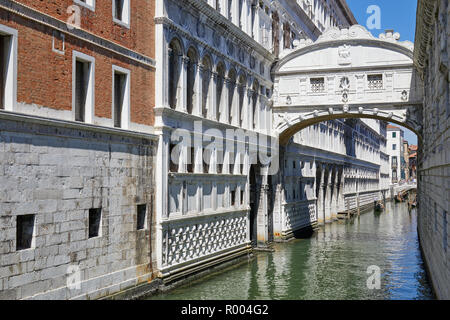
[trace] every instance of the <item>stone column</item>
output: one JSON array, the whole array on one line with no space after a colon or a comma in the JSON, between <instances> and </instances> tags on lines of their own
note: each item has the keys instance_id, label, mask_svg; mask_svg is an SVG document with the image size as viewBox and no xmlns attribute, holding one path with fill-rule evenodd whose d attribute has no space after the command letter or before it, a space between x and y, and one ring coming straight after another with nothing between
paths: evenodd
<instances>
[{"instance_id":1,"label":"stone column","mask_svg":"<svg viewBox=\"0 0 450 320\"><path fill-rule=\"evenodd\" d=\"M338 188L339 184L338 179L339 179L338 174L338 169L336 166L334 170L333 188L332 213L332 220L335 221L337 220L338 206Z\"/></svg>"},{"instance_id":2,"label":"stone column","mask_svg":"<svg viewBox=\"0 0 450 320\"><path fill-rule=\"evenodd\" d=\"M202 64L198 63L196 70L196 79L195 84L196 94L196 98L195 103L197 104L193 106L193 114L199 116L203 115L202 114L202 96L203 98L202 91Z\"/></svg>"},{"instance_id":3,"label":"stone column","mask_svg":"<svg viewBox=\"0 0 450 320\"><path fill-rule=\"evenodd\" d=\"M189 58L186 56L182 56L181 59L182 64L181 65L181 74L180 78L181 84L180 88L181 92L180 106L180 110L184 112L187 112L187 69L189 61Z\"/></svg>"},{"instance_id":4,"label":"stone column","mask_svg":"<svg viewBox=\"0 0 450 320\"><path fill-rule=\"evenodd\" d=\"M316 186L318 186L319 191L317 197L317 210L318 224L322 226L325 222L324 203L324 189L325 185L324 183L325 175L324 173L325 169L323 165L322 164L318 164L321 170L321 173L319 177L320 181L316 181Z\"/></svg>"},{"instance_id":5,"label":"stone column","mask_svg":"<svg viewBox=\"0 0 450 320\"><path fill-rule=\"evenodd\" d=\"M209 106L208 119L214 120L218 120L218 111L216 107L217 106L216 101L217 103L217 90L218 74L215 72L211 71L211 76L210 85L211 91L210 89L211 98L209 102Z\"/></svg>"},{"instance_id":6,"label":"stone column","mask_svg":"<svg viewBox=\"0 0 450 320\"><path fill-rule=\"evenodd\" d=\"M324 203L325 201L325 223L329 223L332 221L331 218L331 212L332 192L332 172L330 168L328 170L328 175L326 175L324 182L325 198Z\"/></svg>"},{"instance_id":7,"label":"stone column","mask_svg":"<svg viewBox=\"0 0 450 320\"><path fill-rule=\"evenodd\" d=\"M259 43L263 42L262 41L261 37L261 33L260 18L261 10L258 4L258 2L256 2L255 9L255 16L254 25L252 26L254 35L254 39Z\"/></svg>"}]
</instances>

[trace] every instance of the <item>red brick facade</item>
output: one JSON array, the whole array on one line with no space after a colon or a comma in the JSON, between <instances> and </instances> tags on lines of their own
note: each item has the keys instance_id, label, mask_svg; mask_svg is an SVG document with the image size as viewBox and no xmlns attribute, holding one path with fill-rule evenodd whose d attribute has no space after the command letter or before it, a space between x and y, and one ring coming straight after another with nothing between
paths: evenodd
<instances>
[{"instance_id":1,"label":"red brick facade","mask_svg":"<svg viewBox=\"0 0 450 320\"><path fill-rule=\"evenodd\" d=\"M150 66L108 49L83 40L65 32L65 49L63 53L53 51L54 28L29 18L21 16L10 10L0 7L0 24L18 30L17 103L33 104L59 110L72 110L72 51L76 50L95 58L95 117L112 118L112 64L130 70L130 121L140 124L154 125L154 67ZM81 29L95 35L98 39L127 48L132 52L154 60L154 1L130 0L130 19L129 28L113 22L112 1L98 0L95 3L95 11L81 6ZM77 4L72 0L19 0L18 2L34 10L66 23L71 15L69 6ZM55 46L60 48L62 42L56 38Z\"/></svg>"}]
</instances>

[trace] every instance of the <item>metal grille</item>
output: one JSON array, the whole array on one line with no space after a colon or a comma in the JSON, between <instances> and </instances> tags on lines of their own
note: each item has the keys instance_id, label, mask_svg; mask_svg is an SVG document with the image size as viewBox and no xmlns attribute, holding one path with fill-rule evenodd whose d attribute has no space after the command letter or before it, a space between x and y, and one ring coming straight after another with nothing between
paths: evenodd
<instances>
[{"instance_id":1,"label":"metal grille","mask_svg":"<svg viewBox=\"0 0 450 320\"><path fill-rule=\"evenodd\" d=\"M383 78L381 74L377 74L379 75L368 75L368 88L371 90L378 90L383 89Z\"/></svg>"},{"instance_id":2,"label":"metal grille","mask_svg":"<svg viewBox=\"0 0 450 320\"><path fill-rule=\"evenodd\" d=\"M325 91L324 78L312 78L310 79L311 87L311 91L314 92L323 92Z\"/></svg>"}]
</instances>

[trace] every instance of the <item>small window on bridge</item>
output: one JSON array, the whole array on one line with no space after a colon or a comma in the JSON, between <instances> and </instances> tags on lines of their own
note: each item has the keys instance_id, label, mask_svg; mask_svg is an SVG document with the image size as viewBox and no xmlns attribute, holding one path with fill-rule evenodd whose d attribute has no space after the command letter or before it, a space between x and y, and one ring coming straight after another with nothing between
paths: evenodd
<instances>
[{"instance_id":1,"label":"small window on bridge","mask_svg":"<svg viewBox=\"0 0 450 320\"><path fill-rule=\"evenodd\" d=\"M315 93L320 92L324 92L325 90L325 83L324 78L311 78L310 81L311 87L311 91Z\"/></svg>"},{"instance_id":2,"label":"small window on bridge","mask_svg":"<svg viewBox=\"0 0 450 320\"><path fill-rule=\"evenodd\" d=\"M382 74L377 74L373 75L368 75L367 79L368 81L368 86L369 90L379 90L383 89L383 78Z\"/></svg>"}]
</instances>

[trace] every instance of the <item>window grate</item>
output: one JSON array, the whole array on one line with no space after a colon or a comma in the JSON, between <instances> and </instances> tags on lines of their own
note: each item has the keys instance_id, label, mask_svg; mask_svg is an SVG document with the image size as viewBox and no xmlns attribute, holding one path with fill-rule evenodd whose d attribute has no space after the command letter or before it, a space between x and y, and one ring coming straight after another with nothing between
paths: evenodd
<instances>
[{"instance_id":1,"label":"window grate","mask_svg":"<svg viewBox=\"0 0 450 320\"><path fill-rule=\"evenodd\" d=\"M311 91L315 93L320 92L324 92L325 90L325 85L324 78L312 78L310 79L311 87Z\"/></svg>"},{"instance_id":2,"label":"window grate","mask_svg":"<svg viewBox=\"0 0 450 320\"><path fill-rule=\"evenodd\" d=\"M381 74L376 74L378 75L368 75L368 86L369 90L379 90L383 89L383 78Z\"/></svg>"}]
</instances>

